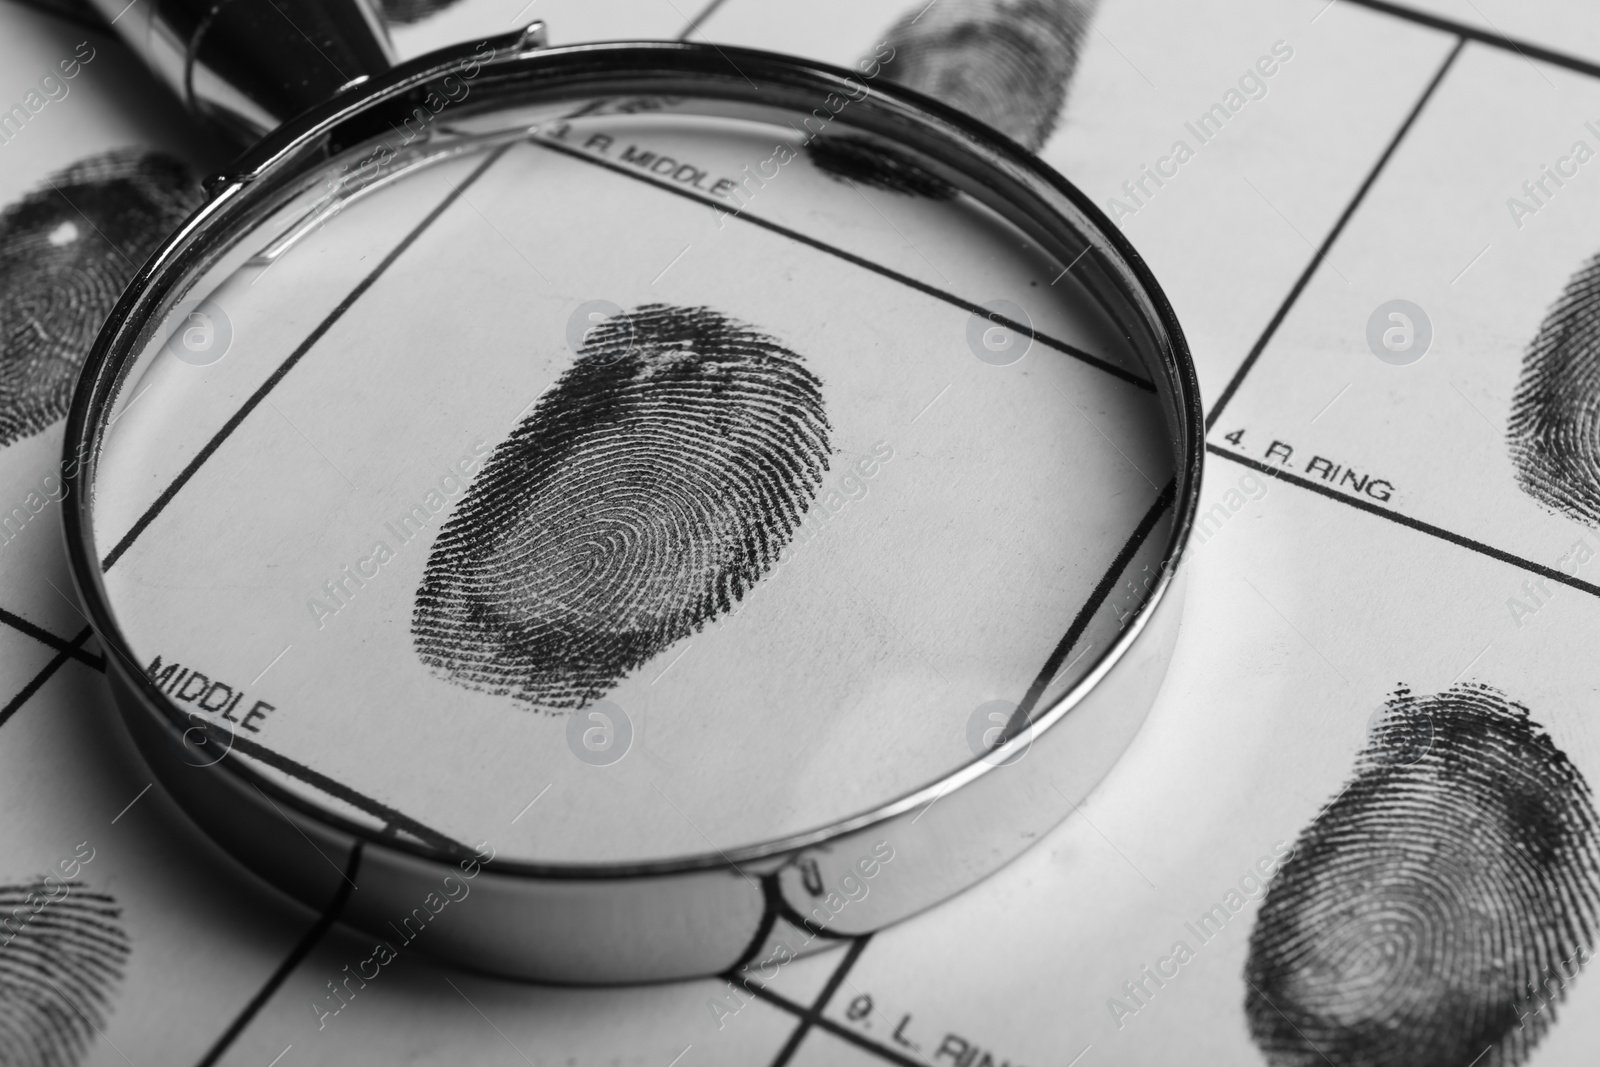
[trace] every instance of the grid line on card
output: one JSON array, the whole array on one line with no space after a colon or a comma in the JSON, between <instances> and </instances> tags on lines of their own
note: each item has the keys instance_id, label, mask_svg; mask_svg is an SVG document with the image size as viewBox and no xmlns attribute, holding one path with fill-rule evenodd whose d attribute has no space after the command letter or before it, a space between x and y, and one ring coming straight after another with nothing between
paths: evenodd
<instances>
[{"instance_id":1,"label":"grid line on card","mask_svg":"<svg viewBox=\"0 0 1600 1067\"><path fill-rule=\"evenodd\" d=\"M1253 346L1226 386L1206 418L1205 429L1210 431L1250 372L1321 264L1325 261L1332 247L1394 153L1466 45L1466 38L1458 36L1457 41L1350 201Z\"/></svg>"},{"instance_id":2,"label":"grid line on card","mask_svg":"<svg viewBox=\"0 0 1600 1067\"><path fill-rule=\"evenodd\" d=\"M0 711L0 727L4 726L7 721L63 666L92 634L92 629L85 627L70 643L68 647L58 652Z\"/></svg>"},{"instance_id":3,"label":"grid line on card","mask_svg":"<svg viewBox=\"0 0 1600 1067\"><path fill-rule=\"evenodd\" d=\"M709 0L696 15L692 17L677 37L679 41L685 41L708 20L712 17L725 2L725 0Z\"/></svg>"},{"instance_id":4,"label":"grid line on card","mask_svg":"<svg viewBox=\"0 0 1600 1067\"><path fill-rule=\"evenodd\" d=\"M235 734L230 743L230 748L245 756L258 761L348 804L367 812L385 823L385 834L397 829L407 832L418 839L446 852L469 853L461 844L444 834L311 768Z\"/></svg>"},{"instance_id":5,"label":"grid line on card","mask_svg":"<svg viewBox=\"0 0 1600 1067\"><path fill-rule=\"evenodd\" d=\"M1360 499L1322 484L1208 443L1207 451L1269 476L1439 539L1600 598L1600 586L1581 580L1558 569L1546 566L1434 525Z\"/></svg>"},{"instance_id":6,"label":"grid line on card","mask_svg":"<svg viewBox=\"0 0 1600 1067\"><path fill-rule=\"evenodd\" d=\"M389 835L401 831L444 851L459 851L460 843L433 828L308 767L235 734L230 743L230 748L368 813L384 823L384 834ZM90 656L81 650L81 645L94 635L92 629L86 627L71 642L63 642L51 635L46 643L60 650L0 711L1 727L70 659L77 659L89 667L103 673L106 667L103 658ZM130 667L137 674L137 664Z\"/></svg>"},{"instance_id":7,"label":"grid line on card","mask_svg":"<svg viewBox=\"0 0 1600 1067\"><path fill-rule=\"evenodd\" d=\"M45 629L7 610L0 608L0 622L5 624L57 651L68 651L73 658L98 671L104 671L104 662L102 658L83 651L72 640L64 639Z\"/></svg>"},{"instance_id":8,"label":"grid line on card","mask_svg":"<svg viewBox=\"0 0 1600 1067\"><path fill-rule=\"evenodd\" d=\"M108 571L197 472L280 382L387 270L481 175L501 157L509 145L494 150L464 179L458 184L371 270L291 353L223 425L140 517L102 561L102 571Z\"/></svg>"},{"instance_id":9,"label":"grid line on card","mask_svg":"<svg viewBox=\"0 0 1600 1067\"><path fill-rule=\"evenodd\" d=\"M849 1029L819 1013L812 1021L813 1026L887 1062L895 1064L899 1067L928 1067L929 1062L925 1057L916 1060L877 1043ZM754 997L804 1020L808 1015L809 1009L771 991L747 982L741 982L742 987Z\"/></svg>"},{"instance_id":10,"label":"grid line on card","mask_svg":"<svg viewBox=\"0 0 1600 1067\"><path fill-rule=\"evenodd\" d=\"M1381 0L1349 0L1355 4L1391 16L1519 54L1525 58L1538 60L1591 76L1600 77L1600 64L1507 36L1492 30L1485 30L1463 23Z\"/></svg>"},{"instance_id":11,"label":"grid line on card","mask_svg":"<svg viewBox=\"0 0 1600 1067\"><path fill-rule=\"evenodd\" d=\"M198 1063L196 1067L211 1067L221 1058L293 971L317 945L340 916L348 901L362 857L362 843L358 841L352 849L344 874L330 903L254 996L244 1007Z\"/></svg>"},{"instance_id":12,"label":"grid line on card","mask_svg":"<svg viewBox=\"0 0 1600 1067\"><path fill-rule=\"evenodd\" d=\"M973 314L978 315L1057 350L1146 392L1154 393L1157 389L1151 381L1111 362L1029 326L993 312L961 297L823 241L748 212L727 211L727 202L700 195L561 144L538 138L529 138L526 143L589 164L715 210L721 210L728 217L745 222L830 255Z\"/></svg>"},{"instance_id":13,"label":"grid line on card","mask_svg":"<svg viewBox=\"0 0 1600 1067\"><path fill-rule=\"evenodd\" d=\"M781 889L777 880L777 872L762 877L761 881L763 893L763 914L749 943L724 974L728 981L742 980L736 978L737 973L754 961L769 938L778 918Z\"/></svg>"},{"instance_id":14,"label":"grid line on card","mask_svg":"<svg viewBox=\"0 0 1600 1067\"><path fill-rule=\"evenodd\" d=\"M1066 657L1081 638L1096 613L1108 598L1118 579L1129 565L1174 500L1176 485L1175 479L1166 484L1091 593L1018 705L998 742L1002 744L1014 738L1031 722L1034 707L1060 671Z\"/></svg>"},{"instance_id":15,"label":"grid line on card","mask_svg":"<svg viewBox=\"0 0 1600 1067\"><path fill-rule=\"evenodd\" d=\"M873 937L869 934L854 941L809 1008L805 1009L788 1040L771 1063L770 1067L785 1067L793 1057L800 1045L820 1018L831 999Z\"/></svg>"},{"instance_id":16,"label":"grid line on card","mask_svg":"<svg viewBox=\"0 0 1600 1067\"><path fill-rule=\"evenodd\" d=\"M760 880L763 896L763 913L756 930L746 948L721 975L726 981L744 984L746 980L738 974L753 962L767 942L780 918L816 938L839 941L852 940L856 935L834 933L810 921L789 904L782 894L781 870L762 875Z\"/></svg>"}]
</instances>

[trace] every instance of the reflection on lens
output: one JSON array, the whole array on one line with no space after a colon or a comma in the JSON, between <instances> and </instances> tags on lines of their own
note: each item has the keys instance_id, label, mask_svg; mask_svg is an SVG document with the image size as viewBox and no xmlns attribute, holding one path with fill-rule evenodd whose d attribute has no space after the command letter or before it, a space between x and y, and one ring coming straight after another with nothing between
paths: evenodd
<instances>
[{"instance_id":1,"label":"reflection on lens","mask_svg":"<svg viewBox=\"0 0 1600 1067\"><path fill-rule=\"evenodd\" d=\"M372 144L326 161L159 314L162 327L126 370L92 486L93 527L110 607L137 663L178 663L241 696L232 724L212 699L172 705L213 728L192 736L195 760L223 746L308 803L381 832L473 846L487 838L506 859L542 863L651 862L803 833L914 793L992 754L995 724L984 712L974 749L967 721L990 701L1034 720L1115 646L1140 602L1112 599L1140 567L1160 559L1172 532L1173 446L1149 370L1091 283L1098 268L1081 246L1057 252L953 184L942 197L899 197L873 184L844 185L803 150L815 143L875 154L879 142L834 120L721 101L633 98L461 118L352 189L333 181L373 154ZM898 143L877 162L886 173L957 173ZM230 338L221 359L176 359L168 342L210 322L189 338L210 358L223 334Z\"/></svg>"}]
</instances>

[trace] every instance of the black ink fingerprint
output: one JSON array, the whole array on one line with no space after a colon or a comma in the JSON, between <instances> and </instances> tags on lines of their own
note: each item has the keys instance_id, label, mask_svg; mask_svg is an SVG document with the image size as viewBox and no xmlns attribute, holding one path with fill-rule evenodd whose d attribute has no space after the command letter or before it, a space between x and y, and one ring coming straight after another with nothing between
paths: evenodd
<instances>
[{"instance_id":1,"label":"black ink fingerprint","mask_svg":"<svg viewBox=\"0 0 1600 1067\"><path fill-rule=\"evenodd\" d=\"M99 1030L104 1031L130 950L129 940L119 924L120 910L111 896L87 890L82 882L38 882L27 885L0 886L0 1063L12 1067L72 1067L80 1062Z\"/></svg>"},{"instance_id":2,"label":"black ink fingerprint","mask_svg":"<svg viewBox=\"0 0 1600 1067\"><path fill-rule=\"evenodd\" d=\"M1600 524L1600 256L1593 257L1575 273L1543 322L1526 354L1508 425L1508 442L1521 488L1547 507L1589 524Z\"/></svg>"},{"instance_id":3,"label":"black ink fingerprint","mask_svg":"<svg viewBox=\"0 0 1600 1067\"><path fill-rule=\"evenodd\" d=\"M0 212L0 447L33 435L65 415L80 367L102 323L137 268L200 201L198 186L182 164L164 155L125 150L83 160L48 178L44 186Z\"/></svg>"},{"instance_id":4,"label":"black ink fingerprint","mask_svg":"<svg viewBox=\"0 0 1600 1067\"><path fill-rule=\"evenodd\" d=\"M737 603L773 564L818 491L830 448L820 381L802 365L802 358L762 332L708 309L647 305L593 327L576 360L489 459L434 544L415 603L412 630L417 654L437 674L460 685L550 708L579 707L600 697L628 673Z\"/></svg>"},{"instance_id":5,"label":"black ink fingerprint","mask_svg":"<svg viewBox=\"0 0 1600 1067\"><path fill-rule=\"evenodd\" d=\"M1521 1064L1551 1024L1567 983L1589 957L1600 896L1600 862L1590 790L1582 776L1522 707L1487 686L1460 685L1428 698L1397 692L1371 734L1350 783L1305 831L1269 889L1250 940L1245 1007L1253 1038L1272 1065L1330 1064L1334 1067L1504 1067Z\"/></svg>"},{"instance_id":6,"label":"black ink fingerprint","mask_svg":"<svg viewBox=\"0 0 1600 1067\"><path fill-rule=\"evenodd\" d=\"M409 24L417 22L449 7L453 6L459 0L382 0L382 8L385 19L392 23Z\"/></svg>"},{"instance_id":7,"label":"black ink fingerprint","mask_svg":"<svg viewBox=\"0 0 1600 1067\"><path fill-rule=\"evenodd\" d=\"M885 143L848 136L828 134L815 137L805 148L814 166L838 180L847 180L891 192L941 200L953 198L956 192L954 187L917 164L910 156Z\"/></svg>"},{"instance_id":8,"label":"black ink fingerprint","mask_svg":"<svg viewBox=\"0 0 1600 1067\"><path fill-rule=\"evenodd\" d=\"M1029 149L1037 152L1055 130L1096 0L946 0L930 5L918 0L888 31L885 42L856 66L859 71L925 93L992 126ZM946 183L899 154L859 140L818 135L805 148L816 167L834 176L909 195L948 197L954 192Z\"/></svg>"},{"instance_id":9,"label":"black ink fingerprint","mask_svg":"<svg viewBox=\"0 0 1600 1067\"><path fill-rule=\"evenodd\" d=\"M886 34L894 53L883 64L884 76L895 83L925 93L987 123L1033 151L1043 146L1058 122L1095 0L950 0L927 6L918 0Z\"/></svg>"}]
</instances>

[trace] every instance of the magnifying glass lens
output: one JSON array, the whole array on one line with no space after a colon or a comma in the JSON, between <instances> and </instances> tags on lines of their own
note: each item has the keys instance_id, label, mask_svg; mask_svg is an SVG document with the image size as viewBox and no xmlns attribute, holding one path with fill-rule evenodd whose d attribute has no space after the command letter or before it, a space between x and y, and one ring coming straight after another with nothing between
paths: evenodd
<instances>
[{"instance_id":1,"label":"magnifying glass lens","mask_svg":"<svg viewBox=\"0 0 1600 1067\"><path fill-rule=\"evenodd\" d=\"M778 840L866 812L986 757L1014 717L1045 706L1090 670L1141 602L1123 555L1175 476L1172 436L1146 369L1075 267L914 150L806 113L688 98L636 98L430 119L333 157L236 238L170 309L121 382L95 475L91 520L109 606L134 657L178 712L229 737L232 754L314 807L382 833L439 847L491 841L502 859L549 864L643 863Z\"/></svg>"}]
</instances>

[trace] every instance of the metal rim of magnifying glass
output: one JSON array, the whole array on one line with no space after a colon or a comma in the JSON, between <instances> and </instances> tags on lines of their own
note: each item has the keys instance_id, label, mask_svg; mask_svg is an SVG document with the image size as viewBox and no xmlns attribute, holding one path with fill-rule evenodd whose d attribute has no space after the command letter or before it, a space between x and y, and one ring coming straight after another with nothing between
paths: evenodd
<instances>
[{"instance_id":1,"label":"metal rim of magnifying glass","mask_svg":"<svg viewBox=\"0 0 1600 1067\"><path fill-rule=\"evenodd\" d=\"M345 91L270 134L206 187L211 198L140 269L101 330L82 373L67 424L64 473L72 503L63 514L74 581L106 654L107 675L130 732L159 780L189 816L239 860L292 895L353 925L387 934L450 877L467 890L461 906L439 913L424 951L476 969L535 980L609 984L727 973L755 961L780 930L804 938L800 952L881 928L953 895L1011 860L1070 811L1112 766L1145 718L1169 662L1181 609L1181 555L1195 521L1204 451L1198 383L1181 329L1158 283L1120 231L1076 188L1004 136L942 104L861 73L758 51L672 42L624 42L547 49L523 34L438 51ZM1123 307L1116 320L1150 373L1174 449L1174 478L1163 496L1173 515L1157 578L1120 634L1079 682L993 751L920 788L846 819L777 840L661 861L568 865L494 858L492 842L451 850L371 827L303 797L234 758L203 767L184 755L197 728L204 744L235 741L213 725L198 727L141 670L107 596L93 532L92 491L99 450L121 379L175 303L222 251L325 160L372 139L468 62L478 65L469 97L454 107L464 116L569 99L679 96L808 111L915 148L931 168L1023 228L1076 273L1097 299ZM338 784L299 775L327 792Z\"/></svg>"}]
</instances>

